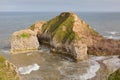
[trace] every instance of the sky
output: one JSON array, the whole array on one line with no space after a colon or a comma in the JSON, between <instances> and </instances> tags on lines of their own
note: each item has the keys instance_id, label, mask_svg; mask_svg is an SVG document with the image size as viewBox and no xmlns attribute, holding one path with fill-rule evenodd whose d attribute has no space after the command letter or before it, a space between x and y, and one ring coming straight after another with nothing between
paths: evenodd
<instances>
[{"instance_id":1,"label":"sky","mask_svg":"<svg viewBox=\"0 0 120 80\"><path fill-rule=\"evenodd\" d=\"M120 0L0 0L0 11L34 11L32 12L36 11L34 12L47 11L72 11L87 12L120 12Z\"/></svg>"}]
</instances>

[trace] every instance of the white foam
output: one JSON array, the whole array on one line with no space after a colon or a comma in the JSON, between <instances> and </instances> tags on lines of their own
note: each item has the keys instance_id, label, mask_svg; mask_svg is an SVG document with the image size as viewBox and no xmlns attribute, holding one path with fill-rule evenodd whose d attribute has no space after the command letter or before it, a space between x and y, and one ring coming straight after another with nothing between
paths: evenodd
<instances>
[{"instance_id":1,"label":"white foam","mask_svg":"<svg viewBox=\"0 0 120 80\"><path fill-rule=\"evenodd\" d=\"M113 35L118 34L120 32L114 31L106 31L106 33Z\"/></svg>"},{"instance_id":2,"label":"white foam","mask_svg":"<svg viewBox=\"0 0 120 80\"><path fill-rule=\"evenodd\" d=\"M42 50L42 49L38 51L40 52L45 52Z\"/></svg>"},{"instance_id":3,"label":"white foam","mask_svg":"<svg viewBox=\"0 0 120 80\"><path fill-rule=\"evenodd\" d=\"M44 50L43 48L39 50L39 52L43 52L50 53L50 50L46 48Z\"/></svg>"},{"instance_id":4,"label":"white foam","mask_svg":"<svg viewBox=\"0 0 120 80\"><path fill-rule=\"evenodd\" d=\"M90 67L87 71L87 73L85 73L82 75L80 75L80 79L82 79L86 80L92 78L96 76L96 72L99 70L100 66L100 64L95 61L91 61L91 63Z\"/></svg>"},{"instance_id":5,"label":"white foam","mask_svg":"<svg viewBox=\"0 0 120 80\"><path fill-rule=\"evenodd\" d=\"M117 56L113 56L112 58L105 60L103 62L111 72L113 72L120 68L120 60Z\"/></svg>"},{"instance_id":6,"label":"white foam","mask_svg":"<svg viewBox=\"0 0 120 80\"><path fill-rule=\"evenodd\" d=\"M18 69L19 73L25 75L25 74L29 74L33 71L39 70L40 66L37 64L33 64L31 65L26 66L22 67L19 67Z\"/></svg>"},{"instance_id":7,"label":"white foam","mask_svg":"<svg viewBox=\"0 0 120 80\"><path fill-rule=\"evenodd\" d=\"M111 35L109 36L104 36L104 37L109 39L113 39L115 38Z\"/></svg>"},{"instance_id":8,"label":"white foam","mask_svg":"<svg viewBox=\"0 0 120 80\"><path fill-rule=\"evenodd\" d=\"M10 51L8 50L1 50L0 52L5 53L10 53Z\"/></svg>"},{"instance_id":9,"label":"white foam","mask_svg":"<svg viewBox=\"0 0 120 80\"><path fill-rule=\"evenodd\" d=\"M95 61L102 60L103 60L107 58L106 56L93 56L89 59L93 60L97 60Z\"/></svg>"},{"instance_id":10,"label":"white foam","mask_svg":"<svg viewBox=\"0 0 120 80\"><path fill-rule=\"evenodd\" d=\"M110 35L112 36L103 36L109 39L120 39L120 36L114 36Z\"/></svg>"},{"instance_id":11,"label":"white foam","mask_svg":"<svg viewBox=\"0 0 120 80\"><path fill-rule=\"evenodd\" d=\"M88 61L89 67L86 67L86 69L87 71L81 74L79 74L79 69L80 70L84 70L80 67L78 67L82 65L80 65L76 67L71 67L70 67L68 62L65 66L64 64L64 67L59 68L59 70L62 76L63 75L66 77L62 80L86 80L92 78L96 76L96 72L99 70L100 66L101 65L97 62L93 60L89 60L91 61L89 63ZM76 68L76 69L75 73L74 71L73 73L74 68ZM76 70L77 71L78 73L76 74ZM75 65L73 64L73 66L77 66ZM84 66L83 68L85 69ZM84 64L83 62L82 64ZM67 68L68 68L68 69L67 70ZM78 69L77 70L77 68L78 68ZM68 73L68 71L69 71L69 72Z\"/></svg>"},{"instance_id":12,"label":"white foam","mask_svg":"<svg viewBox=\"0 0 120 80\"><path fill-rule=\"evenodd\" d=\"M32 53L27 53L27 57L28 56L32 55Z\"/></svg>"}]
</instances>

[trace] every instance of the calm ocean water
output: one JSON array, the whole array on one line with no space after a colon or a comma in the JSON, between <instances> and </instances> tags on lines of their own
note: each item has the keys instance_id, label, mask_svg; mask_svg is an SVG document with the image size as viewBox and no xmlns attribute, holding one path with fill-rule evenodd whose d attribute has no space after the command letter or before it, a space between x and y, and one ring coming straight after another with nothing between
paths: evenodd
<instances>
[{"instance_id":1,"label":"calm ocean water","mask_svg":"<svg viewBox=\"0 0 120 80\"><path fill-rule=\"evenodd\" d=\"M61 14L57 12L36 12L38 13L23 12L17 13L19 12L0 12L0 54L4 55L5 57L17 67L19 72L21 75L22 80L86 80L91 78L95 76L100 67L100 64L97 63L95 59L101 59L101 57L95 58L97 57L94 57L88 61L85 61L78 63L69 62L70 58L69 60L67 60L57 55L50 54L50 52L48 48L44 47L40 50L36 52L32 52L24 54L10 55L9 48L10 50L9 38L11 34L15 31L23 29L28 27L38 21L45 20L47 21L55 16ZM89 24L101 34L108 38L111 38L120 39L120 13L80 13L80 12L76 14L80 17L80 18L84 20Z\"/></svg>"}]
</instances>

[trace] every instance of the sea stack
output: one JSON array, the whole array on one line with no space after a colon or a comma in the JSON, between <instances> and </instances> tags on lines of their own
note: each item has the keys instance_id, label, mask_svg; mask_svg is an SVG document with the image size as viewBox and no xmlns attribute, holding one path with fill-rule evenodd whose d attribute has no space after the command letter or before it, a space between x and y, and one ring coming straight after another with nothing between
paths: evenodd
<instances>
[{"instance_id":1,"label":"sea stack","mask_svg":"<svg viewBox=\"0 0 120 80\"><path fill-rule=\"evenodd\" d=\"M36 35L37 35L35 32L29 29L24 29L26 30L22 30L14 32L10 38L11 44L11 52L12 54L23 53L30 52L36 50L38 50L39 46L39 43Z\"/></svg>"},{"instance_id":2,"label":"sea stack","mask_svg":"<svg viewBox=\"0 0 120 80\"><path fill-rule=\"evenodd\" d=\"M40 45L49 45L51 51L56 53L71 57L72 58L76 61L80 61L88 59L88 54L93 55L120 55L120 40L107 39L102 36L97 32L88 24L77 16L75 13L71 12L63 12L61 14L46 22L38 22L34 24L27 30L19 31L12 34L11 41L11 53L27 52L33 50L37 50Z\"/></svg>"},{"instance_id":3,"label":"sea stack","mask_svg":"<svg viewBox=\"0 0 120 80\"><path fill-rule=\"evenodd\" d=\"M88 54L91 55L103 56L110 55L120 55L120 40L107 39L105 38L96 31L88 24L76 15L75 13L71 12L64 12L54 18L48 21L42 25L40 30L37 35L39 40L40 44L46 44L50 46L51 50L51 51L62 54L66 55L71 57L77 61L86 60L88 58Z\"/></svg>"},{"instance_id":4,"label":"sea stack","mask_svg":"<svg viewBox=\"0 0 120 80\"><path fill-rule=\"evenodd\" d=\"M57 16L54 18L50 20L44 24L43 25L41 28L42 32L40 33L38 33L38 39L41 45L42 44L46 44L50 46L51 46L51 51L65 55L69 56L76 60L77 61L86 60L88 57L87 50L88 52L88 46L90 46L94 44L94 43L98 43L97 42L96 38L97 39L99 40L102 39L102 36L89 26L86 22L82 20L74 13L69 12L65 12L63 13L62 13L58 16Z\"/></svg>"}]
</instances>

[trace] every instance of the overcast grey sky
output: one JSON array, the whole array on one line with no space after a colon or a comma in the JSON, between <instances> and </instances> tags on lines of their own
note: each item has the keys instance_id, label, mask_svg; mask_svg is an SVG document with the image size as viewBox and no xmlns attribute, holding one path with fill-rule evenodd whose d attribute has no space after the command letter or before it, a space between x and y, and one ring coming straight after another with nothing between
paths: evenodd
<instances>
[{"instance_id":1,"label":"overcast grey sky","mask_svg":"<svg viewBox=\"0 0 120 80\"><path fill-rule=\"evenodd\" d=\"M100 11L98 12L104 11L108 12L109 11L116 12L120 12L120 0L0 0L0 11L88 11L86 12L92 11L90 12L95 11Z\"/></svg>"}]
</instances>

